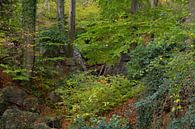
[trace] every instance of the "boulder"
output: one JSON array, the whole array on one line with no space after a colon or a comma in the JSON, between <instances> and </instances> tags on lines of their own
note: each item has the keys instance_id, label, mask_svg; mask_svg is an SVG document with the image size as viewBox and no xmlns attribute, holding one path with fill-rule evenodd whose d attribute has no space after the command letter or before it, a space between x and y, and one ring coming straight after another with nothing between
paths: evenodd
<instances>
[{"instance_id":1,"label":"boulder","mask_svg":"<svg viewBox=\"0 0 195 129\"><path fill-rule=\"evenodd\" d=\"M5 111L8 107L8 103L4 100L2 92L0 90L0 118L1 116Z\"/></svg>"},{"instance_id":2,"label":"boulder","mask_svg":"<svg viewBox=\"0 0 195 129\"><path fill-rule=\"evenodd\" d=\"M4 98L6 102L17 105L17 106L21 106L22 108L24 99L27 95L27 93L23 90L17 87L13 86L9 86L2 89L3 98Z\"/></svg>"},{"instance_id":3,"label":"boulder","mask_svg":"<svg viewBox=\"0 0 195 129\"><path fill-rule=\"evenodd\" d=\"M3 124L0 125L4 128L2 129L33 129L34 127L34 123L38 117L39 115L36 113L29 112L25 111L22 111L16 108L12 109L8 109L4 112L0 121L2 121Z\"/></svg>"}]
</instances>

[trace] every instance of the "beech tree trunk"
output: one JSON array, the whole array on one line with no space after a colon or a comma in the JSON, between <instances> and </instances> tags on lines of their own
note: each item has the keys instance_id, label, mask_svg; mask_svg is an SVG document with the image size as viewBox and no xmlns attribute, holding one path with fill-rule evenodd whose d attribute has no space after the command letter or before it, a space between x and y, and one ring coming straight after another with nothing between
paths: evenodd
<instances>
[{"instance_id":1,"label":"beech tree trunk","mask_svg":"<svg viewBox=\"0 0 195 129\"><path fill-rule=\"evenodd\" d=\"M131 7L131 13L133 14L137 12L138 8L138 0L132 0Z\"/></svg>"},{"instance_id":2,"label":"beech tree trunk","mask_svg":"<svg viewBox=\"0 0 195 129\"><path fill-rule=\"evenodd\" d=\"M21 26L22 24L22 28L23 34L22 32L23 46L23 66L27 71L28 76L30 77L31 75L34 64L35 56L34 46L35 44L35 34L36 16L36 8L37 0L22 0L22 21Z\"/></svg>"},{"instance_id":3,"label":"beech tree trunk","mask_svg":"<svg viewBox=\"0 0 195 129\"><path fill-rule=\"evenodd\" d=\"M189 22L195 22L195 0L189 0L189 7L190 15Z\"/></svg>"},{"instance_id":4,"label":"beech tree trunk","mask_svg":"<svg viewBox=\"0 0 195 129\"><path fill-rule=\"evenodd\" d=\"M69 24L68 37L68 41L67 52L67 56L69 57L73 57L73 43L75 39L76 27L76 0L70 0L70 4L69 17Z\"/></svg>"},{"instance_id":5,"label":"beech tree trunk","mask_svg":"<svg viewBox=\"0 0 195 129\"><path fill-rule=\"evenodd\" d=\"M65 22L64 9L65 11L64 6L64 0L57 0L57 15L58 23L60 31L64 33L65 31Z\"/></svg>"},{"instance_id":6,"label":"beech tree trunk","mask_svg":"<svg viewBox=\"0 0 195 129\"><path fill-rule=\"evenodd\" d=\"M45 0L45 6L48 12L49 14L50 12L50 0Z\"/></svg>"},{"instance_id":7,"label":"beech tree trunk","mask_svg":"<svg viewBox=\"0 0 195 129\"><path fill-rule=\"evenodd\" d=\"M150 0L151 9L152 8L154 8L158 6L159 0Z\"/></svg>"}]
</instances>

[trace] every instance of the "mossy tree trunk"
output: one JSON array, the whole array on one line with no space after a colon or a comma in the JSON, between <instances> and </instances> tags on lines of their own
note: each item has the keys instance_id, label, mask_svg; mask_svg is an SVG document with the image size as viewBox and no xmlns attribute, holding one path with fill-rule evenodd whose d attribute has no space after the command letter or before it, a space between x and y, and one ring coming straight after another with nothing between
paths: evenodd
<instances>
[{"instance_id":1,"label":"mossy tree trunk","mask_svg":"<svg viewBox=\"0 0 195 129\"><path fill-rule=\"evenodd\" d=\"M152 8L154 8L158 6L159 0L150 0L151 9Z\"/></svg>"},{"instance_id":2,"label":"mossy tree trunk","mask_svg":"<svg viewBox=\"0 0 195 129\"><path fill-rule=\"evenodd\" d=\"M69 23L68 36L68 40L67 53L67 57L68 57L72 58L73 56L73 43L75 39L76 29L76 0L70 0L70 4L69 17Z\"/></svg>"},{"instance_id":3,"label":"mossy tree trunk","mask_svg":"<svg viewBox=\"0 0 195 129\"><path fill-rule=\"evenodd\" d=\"M189 0L189 5L190 17L189 21L192 22L194 22L195 24L195 0Z\"/></svg>"},{"instance_id":4,"label":"mossy tree trunk","mask_svg":"<svg viewBox=\"0 0 195 129\"><path fill-rule=\"evenodd\" d=\"M58 0L56 1L57 3L57 15L59 30L63 33L65 33L65 22L64 9L65 11L64 4L64 0Z\"/></svg>"},{"instance_id":5,"label":"mossy tree trunk","mask_svg":"<svg viewBox=\"0 0 195 129\"><path fill-rule=\"evenodd\" d=\"M36 18L36 14L37 0L22 0L22 18L21 23L23 34L22 32L23 49L23 67L27 70L27 74L30 78L34 64L35 56L34 45L35 47L35 36Z\"/></svg>"},{"instance_id":6,"label":"mossy tree trunk","mask_svg":"<svg viewBox=\"0 0 195 129\"><path fill-rule=\"evenodd\" d=\"M138 8L138 0L132 0L131 5L131 13L133 14L137 12Z\"/></svg>"},{"instance_id":7,"label":"mossy tree trunk","mask_svg":"<svg viewBox=\"0 0 195 129\"><path fill-rule=\"evenodd\" d=\"M50 13L50 0L45 0L45 6L47 10L48 13Z\"/></svg>"}]
</instances>

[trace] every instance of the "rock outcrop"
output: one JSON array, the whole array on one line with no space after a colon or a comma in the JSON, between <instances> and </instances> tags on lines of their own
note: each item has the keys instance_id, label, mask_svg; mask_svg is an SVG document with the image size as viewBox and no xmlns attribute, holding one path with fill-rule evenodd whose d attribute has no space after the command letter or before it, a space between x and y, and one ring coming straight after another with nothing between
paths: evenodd
<instances>
[{"instance_id":1,"label":"rock outcrop","mask_svg":"<svg viewBox=\"0 0 195 129\"><path fill-rule=\"evenodd\" d=\"M34 113L26 111L22 111L16 108L12 108L14 109L7 109L3 114L0 121L2 122L1 125L2 127L0 128L7 129L33 129L34 127L34 123L38 117L39 115L36 113Z\"/></svg>"}]
</instances>

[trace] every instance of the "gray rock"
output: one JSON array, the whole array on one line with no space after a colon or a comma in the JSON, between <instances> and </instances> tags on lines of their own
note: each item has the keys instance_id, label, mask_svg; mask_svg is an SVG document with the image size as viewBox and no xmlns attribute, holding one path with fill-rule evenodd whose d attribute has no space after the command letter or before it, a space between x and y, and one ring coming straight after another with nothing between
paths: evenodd
<instances>
[{"instance_id":1,"label":"gray rock","mask_svg":"<svg viewBox=\"0 0 195 129\"><path fill-rule=\"evenodd\" d=\"M27 93L23 90L17 87L11 86L7 87L4 87L6 88L2 89L3 98L4 98L6 102L8 102L12 104L14 104L18 106L23 106L23 101L24 99L27 95Z\"/></svg>"},{"instance_id":2,"label":"gray rock","mask_svg":"<svg viewBox=\"0 0 195 129\"><path fill-rule=\"evenodd\" d=\"M3 125L4 129L33 129L35 120L37 119L39 115L35 113L24 111L18 110L20 109L14 108L16 109L8 109L4 112L2 116L1 121L3 121Z\"/></svg>"},{"instance_id":3,"label":"gray rock","mask_svg":"<svg viewBox=\"0 0 195 129\"><path fill-rule=\"evenodd\" d=\"M4 100L2 92L0 90L0 116L3 114L8 107L8 102L7 104L5 100Z\"/></svg>"}]
</instances>

